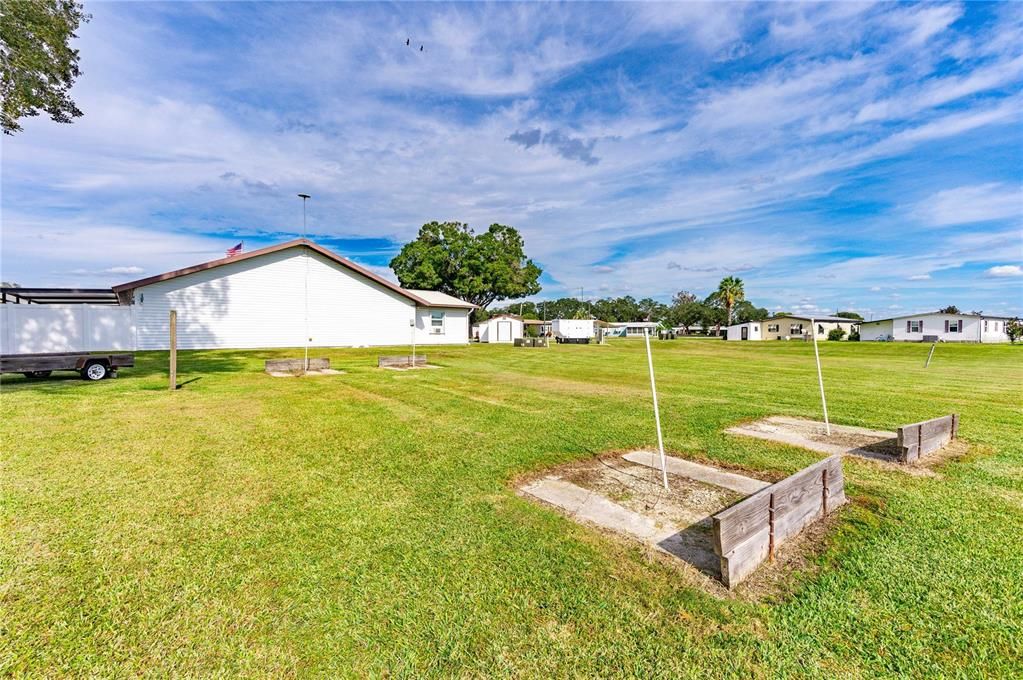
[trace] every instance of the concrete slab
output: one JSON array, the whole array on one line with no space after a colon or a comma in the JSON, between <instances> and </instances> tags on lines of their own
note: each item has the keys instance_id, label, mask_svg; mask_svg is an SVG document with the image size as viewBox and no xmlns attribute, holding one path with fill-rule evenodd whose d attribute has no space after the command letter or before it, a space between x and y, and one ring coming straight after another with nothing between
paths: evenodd
<instances>
[{"instance_id":1,"label":"concrete slab","mask_svg":"<svg viewBox=\"0 0 1023 680\"><path fill-rule=\"evenodd\" d=\"M831 436L826 434L826 425L822 422L784 416L773 416L758 421L728 428L726 432L800 447L831 455L838 454L849 454L889 461L893 453L890 449L896 444L896 433L861 427L831 424Z\"/></svg>"},{"instance_id":2,"label":"concrete slab","mask_svg":"<svg viewBox=\"0 0 1023 680\"><path fill-rule=\"evenodd\" d=\"M746 476L728 472L709 466L696 463L671 456L665 456L668 474L678 475L747 495L752 494L770 485L770 483ZM661 466L659 453L654 451L635 451L624 455L623 458L627 461L660 470Z\"/></svg>"},{"instance_id":3,"label":"concrete slab","mask_svg":"<svg viewBox=\"0 0 1023 680\"><path fill-rule=\"evenodd\" d=\"M378 367L385 370L398 371L407 371L429 369L438 369L442 366L426 364L428 365L404 366L386 366Z\"/></svg>"},{"instance_id":4,"label":"concrete slab","mask_svg":"<svg viewBox=\"0 0 1023 680\"><path fill-rule=\"evenodd\" d=\"M649 518L627 509L599 493L591 491L555 477L546 477L522 487L522 491L543 501L560 508L577 518L617 532L625 533L645 541L649 541L658 535L663 539L675 532L674 527L662 527Z\"/></svg>"},{"instance_id":5,"label":"concrete slab","mask_svg":"<svg viewBox=\"0 0 1023 680\"><path fill-rule=\"evenodd\" d=\"M310 377L328 375L339 375L344 374L344 371L332 369L324 369L320 370L313 370L302 372L301 371L295 372L268 371L268 374L273 377Z\"/></svg>"},{"instance_id":6,"label":"concrete slab","mask_svg":"<svg viewBox=\"0 0 1023 680\"><path fill-rule=\"evenodd\" d=\"M529 483L521 488L522 492L560 509L574 519L628 536L667 554L680 558L710 576L717 578L719 573L719 561L713 550L712 538L703 521L681 528L669 522L659 521L628 509L601 494L584 488L556 477L551 476Z\"/></svg>"}]
</instances>

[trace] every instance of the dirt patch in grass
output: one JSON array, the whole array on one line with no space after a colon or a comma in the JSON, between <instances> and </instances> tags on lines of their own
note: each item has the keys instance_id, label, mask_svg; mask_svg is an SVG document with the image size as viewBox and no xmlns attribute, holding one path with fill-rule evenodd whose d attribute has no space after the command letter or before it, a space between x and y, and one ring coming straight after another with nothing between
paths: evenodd
<instances>
[{"instance_id":1,"label":"dirt patch in grass","mask_svg":"<svg viewBox=\"0 0 1023 680\"><path fill-rule=\"evenodd\" d=\"M519 495L551 507L575 521L618 540L643 546L645 556L680 571L687 583L717 597L757 601L785 598L803 579L790 578L792 574L815 574L815 557L825 549L827 534L836 521L834 515L813 524L780 547L773 561L766 562L750 577L731 592L720 582L720 560L714 552L713 515L748 497L742 493L668 472L669 490L664 489L660 470L625 460L619 451L538 471L514 480Z\"/></svg>"},{"instance_id":2,"label":"dirt patch in grass","mask_svg":"<svg viewBox=\"0 0 1023 680\"><path fill-rule=\"evenodd\" d=\"M884 467L899 470L912 476L934 476L933 467L955 457L964 455L969 447L959 440L953 441L942 449L911 464L898 462L899 449L895 433L859 427L832 424L830 436L823 422L780 416L773 416L760 420L746 423L730 428L725 432L768 440L830 454L852 455L873 460Z\"/></svg>"}]
</instances>

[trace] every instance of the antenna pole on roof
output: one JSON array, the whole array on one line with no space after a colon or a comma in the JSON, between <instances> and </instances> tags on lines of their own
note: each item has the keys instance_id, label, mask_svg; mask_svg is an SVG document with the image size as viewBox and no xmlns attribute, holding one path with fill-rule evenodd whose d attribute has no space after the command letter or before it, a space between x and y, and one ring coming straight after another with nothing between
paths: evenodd
<instances>
[{"instance_id":1,"label":"antenna pole on roof","mask_svg":"<svg viewBox=\"0 0 1023 680\"><path fill-rule=\"evenodd\" d=\"M311 341L309 334L308 292L309 264L309 256L306 252L305 257L304 298L305 333L304 348L304 371L308 373L309 367L309 345ZM304 240L306 237L306 207L307 201L311 196L304 193L297 194L302 200L303 231L302 234Z\"/></svg>"}]
</instances>

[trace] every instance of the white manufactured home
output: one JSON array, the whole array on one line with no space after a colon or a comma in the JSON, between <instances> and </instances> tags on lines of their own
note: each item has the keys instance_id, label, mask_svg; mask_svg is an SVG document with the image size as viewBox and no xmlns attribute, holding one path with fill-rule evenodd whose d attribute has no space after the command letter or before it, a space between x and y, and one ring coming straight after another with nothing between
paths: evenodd
<instances>
[{"instance_id":1,"label":"white manufactured home","mask_svg":"<svg viewBox=\"0 0 1023 680\"><path fill-rule=\"evenodd\" d=\"M818 340L824 340L833 329L842 329L846 337L856 329L859 321L847 318L827 316L815 317L796 315L779 315L762 321L753 321L729 326L726 330L726 339L730 341L761 340L803 340L812 339L815 334Z\"/></svg>"},{"instance_id":2,"label":"white manufactured home","mask_svg":"<svg viewBox=\"0 0 1023 680\"><path fill-rule=\"evenodd\" d=\"M612 336L627 337L643 337L648 334L655 338L661 325L657 322L645 321L637 321L635 322L610 322L606 325L608 329L607 334Z\"/></svg>"},{"instance_id":3,"label":"white manufactured home","mask_svg":"<svg viewBox=\"0 0 1023 680\"><path fill-rule=\"evenodd\" d=\"M478 337L480 343L504 343L511 344L517 339L523 338L523 321L519 316L505 314L492 317L486 321L481 322L478 326Z\"/></svg>"},{"instance_id":4,"label":"white manufactured home","mask_svg":"<svg viewBox=\"0 0 1023 680\"><path fill-rule=\"evenodd\" d=\"M178 347L185 349L301 347L307 343L312 347L406 345L414 339L420 345L466 344L469 340L469 313L475 306L443 293L402 288L308 239L297 240L114 286L120 304L133 306L138 350L168 349L169 311L178 310Z\"/></svg>"},{"instance_id":5,"label":"white manufactured home","mask_svg":"<svg viewBox=\"0 0 1023 680\"><path fill-rule=\"evenodd\" d=\"M946 314L934 312L861 322L860 328L861 340L921 342L953 342L1006 343L1010 341L1005 327L1012 317L971 314Z\"/></svg>"}]
</instances>

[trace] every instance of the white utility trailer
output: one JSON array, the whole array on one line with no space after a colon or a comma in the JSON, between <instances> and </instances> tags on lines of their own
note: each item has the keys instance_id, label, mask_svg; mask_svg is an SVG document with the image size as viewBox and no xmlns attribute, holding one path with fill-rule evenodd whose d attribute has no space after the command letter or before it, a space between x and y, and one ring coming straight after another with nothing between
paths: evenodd
<instances>
[{"instance_id":1,"label":"white utility trailer","mask_svg":"<svg viewBox=\"0 0 1023 680\"><path fill-rule=\"evenodd\" d=\"M597 323L591 319L556 319L552 321L552 332L557 343L568 343L587 344L597 336Z\"/></svg>"},{"instance_id":2,"label":"white utility trailer","mask_svg":"<svg viewBox=\"0 0 1023 680\"><path fill-rule=\"evenodd\" d=\"M0 309L0 373L21 373L30 378L47 377L53 371L77 371L87 380L100 380L107 377L116 377L117 368L133 366L136 337L133 307L127 306L92 304L1 304Z\"/></svg>"}]
</instances>

